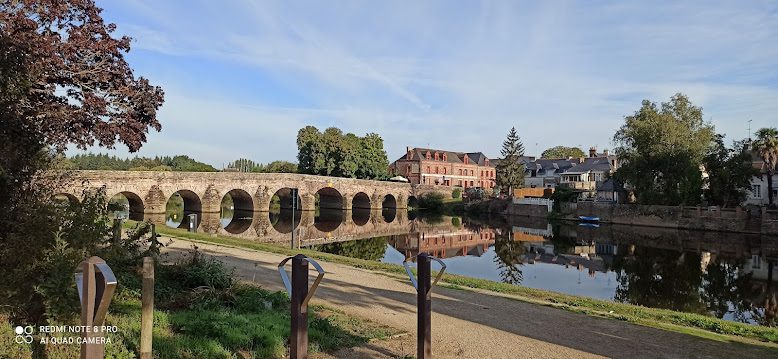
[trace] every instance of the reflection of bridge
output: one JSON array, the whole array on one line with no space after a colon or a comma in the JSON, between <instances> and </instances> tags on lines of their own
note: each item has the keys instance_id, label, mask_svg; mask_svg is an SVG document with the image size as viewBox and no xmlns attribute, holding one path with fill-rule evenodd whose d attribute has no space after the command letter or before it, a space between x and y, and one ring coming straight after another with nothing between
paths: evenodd
<instances>
[{"instance_id":1,"label":"reflection of bridge","mask_svg":"<svg viewBox=\"0 0 778 359\"><path fill-rule=\"evenodd\" d=\"M231 196L236 212L269 212L274 196L280 199L280 208L292 208L291 188L297 188L299 193L298 206L302 211L315 211L317 207L350 211L354 209L380 210L384 208L391 209L405 209L409 200L413 200L413 189L410 184L390 182L295 174L268 173L178 172L129 171L70 171L69 181L62 194L77 200L86 189L104 187L109 199L120 194L127 198L131 219L164 223L167 200L177 192L183 199L184 213L220 213L222 199L227 195Z\"/></svg>"},{"instance_id":2,"label":"reflection of bridge","mask_svg":"<svg viewBox=\"0 0 778 359\"><path fill-rule=\"evenodd\" d=\"M350 241L376 237L406 234L410 232L414 221L408 221L406 212L387 209L381 210L356 209L352 211L330 210L320 212L318 219L315 211L307 211L297 212L295 219L295 234L301 246ZM201 223L198 230L206 233L227 235L253 241L280 243L291 243L291 211L283 211L281 215L267 212L254 212L249 216L233 221L227 227L222 226L220 213L202 213Z\"/></svg>"}]
</instances>

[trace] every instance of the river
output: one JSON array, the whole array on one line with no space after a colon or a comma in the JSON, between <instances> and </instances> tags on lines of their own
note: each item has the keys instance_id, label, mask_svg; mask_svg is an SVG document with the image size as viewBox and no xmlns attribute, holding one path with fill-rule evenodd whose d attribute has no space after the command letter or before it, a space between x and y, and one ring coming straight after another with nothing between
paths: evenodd
<instances>
[{"instance_id":1,"label":"river","mask_svg":"<svg viewBox=\"0 0 778 359\"><path fill-rule=\"evenodd\" d=\"M502 217L472 218L388 211L354 211L322 210L315 213L297 213L294 219L297 239L294 245L356 258L399 264L421 252L427 252L443 260L451 273L575 295L659 308L709 315L728 320L768 326L778 326L778 270L774 264L778 258L778 238L755 235L612 225L587 226L574 223L551 223L545 219L514 217L509 220ZM213 215L202 214L198 231L235 235L247 239L291 245L292 211L236 213L229 208L223 208L222 213ZM186 216L181 207L170 207L167 225L186 227Z\"/></svg>"}]
</instances>

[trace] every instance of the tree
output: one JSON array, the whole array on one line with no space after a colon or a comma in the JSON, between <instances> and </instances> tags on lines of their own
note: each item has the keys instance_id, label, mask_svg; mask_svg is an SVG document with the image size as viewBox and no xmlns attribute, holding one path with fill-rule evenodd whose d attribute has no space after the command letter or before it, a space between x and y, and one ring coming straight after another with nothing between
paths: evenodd
<instances>
[{"instance_id":1,"label":"tree","mask_svg":"<svg viewBox=\"0 0 778 359\"><path fill-rule=\"evenodd\" d=\"M291 162L285 161L273 161L264 166L260 172L271 173L298 173L298 168L297 164Z\"/></svg>"},{"instance_id":2,"label":"tree","mask_svg":"<svg viewBox=\"0 0 778 359\"><path fill-rule=\"evenodd\" d=\"M125 144L131 152L137 151L145 141L149 127L159 131L161 127L155 115L163 101L163 90L142 77L136 78L124 58L124 53L129 52L131 39L126 36L119 38L111 37L116 28L115 24L105 24L100 16L101 10L91 1L59 1L55 7L47 1L15 1L5 0L0 3L0 27L2 31L3 68L14 74L3 87L3 93L16 97L11 101L11 108L24 128L43 136L45 143L60 150L72 143L83 149L95 143L110 148L117 142ZM3 78L9 74L3 70Z\"/></svg>"},{"instance_id":3,"label":"tree","mask_svg":"<svg viewBox=\"0 0 778 359\"><path fill-rule=\"evenodd\" d=\"M508 188L511 196L513 195L513 188L519 187L523 184L525 168L523 163L520 162L520 157L524 155L524 147L517 133L515 127L512 127L508 134L506 139L503 143L501 152L502 158L496 167L496 179L497 185L501 188Z\"/></svg>"},{"instance_id":4,"label":"tree","mask_svg":"<svg viewBox=\"0 0 778 359\"><path fill-rule=\"evenodd\" d=\"M727 148L723 141L724 136L717 134L710 150L704 161L704 166L708 174L706 181L707 187L704 191L704 197L711 204L727 207L737 206L745 200L751 186L750 179L759 173L752 167L751 156L746 150L745 142L736 142L732 148Z\"/></svg>"},{"instance_id":5,"label":"tree","mask_svg":"<svg viewBox=\"0 0 778 359\"><path fill-rule=\"evenodd\" d=\"M778 129L774 128L761 128L756 133L756 139L753 144L754 149L764 161L764 173L767 177L768 193L768 202L771 207L774 203L773 188L773 176L776 172L776 167L778 167Z\"/></svg>"},{"instance_id":6,"label":"tree","mask_svg":"<svg viewBox=\"0 0 778 359\"><path fill-rule=\"evenodd\" d=\"M136 78L123 56L129 49L130 37L114 38L115 25L104 23L94 2L89 0L35 1L0 0L0 154L0 261L3 265L0 284L0 310L23 322L41 324L60 313L54 307L59 302L71 310L75 293L71 272L79 260L107 249L106 204L102 194L87 194L82 202L64 207L51 199L60 178L46 170L59 168L56 157L50 150L62 152L71 143L81 148L96 144L110 148L119 143L126 145L130 151L137 151L145 141L149 128L160 129L156 114L163 101L163 91L141 77ZM65 298L56 294L69 293Z\"/></svg>"},{"instance_id":7,"label":"tree","mask_svg":"<svg viewBox=\"0 0 778 359\"><path fill-rule=\"evenodd\" d=\"M333 127L327 129L322 133L312 126L307 126L299 131L297 139L298 149L298 169L300 173L328 176L368 179L384 179L388 177L388 160L383 145L383 140L378 134L370 133L362 137L349 133L344 134L341 130Z\"/></svg>"},{"instance_id":8,"label":"tree","mask_svg":"<svg viewBox=\"0 0 778 359\"><path fill-rule=\"evenodd\" d=\"M542 158L552 159L556 159L563 158L561 159L574 158L580 158L585 157L584 151L577 147L556 146L551 148L546 149L541 155Z\"/></svg>"},{"instance_id":9,"label":"tree","mask_svg":"<svg viewBox=\"0 0 778 359\"><path fill-rule=\"evenodd\" d=\"M685 95L679 93L673 96L668 103L661 103L661 108L648 100L644 100L640 109L631 116L625 117L625 122L614 136L614 142L619 145L616 150L622 164L615 174L616 179L632 187L639 203L671 205L686 204L697 204L701 201L702 187L702 177L700 168L714 138L714 129L712 125L703 121L702 109L693 105Z\"/></svg>"}]
</instances>

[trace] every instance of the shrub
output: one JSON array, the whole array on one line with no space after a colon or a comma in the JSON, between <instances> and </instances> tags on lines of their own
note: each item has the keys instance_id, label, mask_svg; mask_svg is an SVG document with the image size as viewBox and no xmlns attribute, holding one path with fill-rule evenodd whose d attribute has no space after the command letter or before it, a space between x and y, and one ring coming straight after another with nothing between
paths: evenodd
<instances>
[{"instance_id":1,"label":"shrub","mask_svg":"<svg viewBox=\"0 0 778 359\"><path fill-rule=\"evenodd\" d=\"M462 193L462 189L460 188L455 188L452 192L452 197L453 199L457 199L460 198Z\"/></svg>"},{"instance_id":2,"label":"shrub","mask_svg":"<svg viewBox=\"0 0 778 359\"><path fill-rule=\"evenodd\" d=\"M442 194L437 192L431 192L422 196L419 200L419 207L423 209L434 211L441 210L443 206L443 199L444 199Z\"/></svg>"}]
</instances>

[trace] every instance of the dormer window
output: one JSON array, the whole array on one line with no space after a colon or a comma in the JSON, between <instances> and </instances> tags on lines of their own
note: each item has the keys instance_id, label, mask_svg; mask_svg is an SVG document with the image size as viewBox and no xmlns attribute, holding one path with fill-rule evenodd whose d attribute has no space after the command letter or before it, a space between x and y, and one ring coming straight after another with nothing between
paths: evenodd
<instances>
[{"instance_id":1,"label":"dormer window","mask_svg":"<svg viewBox=\"0 0 778 359\"><path fill-rule=\"evenodd\" d=\"M435 160L438 161L440 160L439 155L439 153L437 152L435 152Z\"/></svg>"},{"instance_id":2,"label":"dormer window","mask_svg":"<svg viewBox=\"0 0 778 359\"><path fill-rule=\"evenodd\" d=\"M485 166L489 166L489 159L485 159Z\"/></svg>"},{"instance_id":3,"label":"dormer window","mask_svg":"<svg viewBox=\"0 0 778 359\"><path fill-rule=\"evenodd\" d=\"M465 155L464 158L464 164L468 164L469 163L468 158L469 157Z\"/></svg>"},{"instance_id":4,"label":"dormer window","mask_svg":"<svg viewBox=\"0 0 778 359\"><path fill-rule=\"evenodd\" d=\"M425 155L426 159L429 160L431 159L431 155L429 151L427 151Z\"/></svg>"},{"instance_id":5,"label":"dormer window","mask_svg":"<svg viewBox=\"0 0 778 359\"><path fill-rule=\"evenodd\" d=\"M444 162L447 161L447 155L448 154L444 153L443 152L442 159Z\"/></svg>"}]
</instances>

